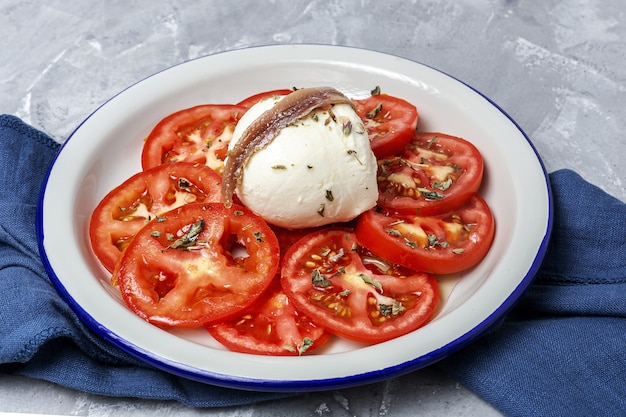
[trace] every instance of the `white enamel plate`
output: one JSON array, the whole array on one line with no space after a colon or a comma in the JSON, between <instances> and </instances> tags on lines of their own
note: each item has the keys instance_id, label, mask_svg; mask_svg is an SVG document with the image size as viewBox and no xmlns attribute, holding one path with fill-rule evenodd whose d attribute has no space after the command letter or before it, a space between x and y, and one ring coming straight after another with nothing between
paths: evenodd
<instances>
[{"instance_id":1,"label":"white enamel plate","mask_svg":"<svg viewBox=\"0 0 626 417\"><path fill-rule=\"evenodd\" d=\"M530 142L518 126L490 100L462 82L429 67L400 58L366 50L333 46L292 45L260 47L226 52L186 62L156 74L128 88L101 106L70 135L51 167L42 192L38 216L39 245L43 261L55 286L72 308L91 329L115 345L149 363L174 374L221 386L259 390L290 391L316 390L358 385L397 376L433 363L468 344L509 311L535 275L545 254L552 223L551 196L546 171ZM92 254L88 237L88 222L93 209L107 192L141 169L140 155L144 137L161 118L175 111L203 103L235 103L250 95L271 89L330 85L353 97L363 98L375 87L416 104L420 114L419 129L464 137L476 145L485 159L485 181L480 191L494 212L497 227L495 241L487 257L473 270L442 279L442 305L431 323L407 335L378 345L364 346L333 338L328 346L303 357L269 357L228 352L202 330L165 331L142 320L125 307L116 288L109 285L109 276Z\"/></svg>"}]
</instances>

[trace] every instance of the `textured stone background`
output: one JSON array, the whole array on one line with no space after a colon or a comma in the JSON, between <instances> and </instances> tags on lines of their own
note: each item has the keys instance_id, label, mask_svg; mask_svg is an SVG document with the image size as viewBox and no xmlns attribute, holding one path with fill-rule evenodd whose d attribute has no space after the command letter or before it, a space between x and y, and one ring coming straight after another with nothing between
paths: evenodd
<instances>
[{"instance_id":1,"label":"textured stone background","mask_svg":"<svg viewBox=\"0 0 626 417\"><path fill-rule=\"evenodd\" d=\"M549 172L567 166L625 202L626 108L626 20L623 0L525 1L521 0L405 1L276 0L272 1L189 1L163 0L91 2L76 0L27 1L0 0L0 112L16 115L62 142L82 120L112 95L147 76L188 59L232 49L259 45L297 43L335 44L366 48L402 56L434 67L464 81L491 98L517 121L536 147ZM499 413L453 380L430 368L403 377L363 387L311 395L277 403L222 410L193 410L174 404L101 398L0 373L0 410L99 416L124 414L129 416L162 415L268 416L279 415L340 416L364 415L493 416Z\"/></svg>"}]
</instances>

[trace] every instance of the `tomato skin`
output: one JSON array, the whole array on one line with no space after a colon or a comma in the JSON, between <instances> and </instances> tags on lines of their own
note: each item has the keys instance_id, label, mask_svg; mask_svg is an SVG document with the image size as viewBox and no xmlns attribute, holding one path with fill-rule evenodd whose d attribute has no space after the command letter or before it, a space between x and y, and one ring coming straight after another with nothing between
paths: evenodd
<instances>
[{"instance_id":1,"label":"tomato skin","mask_svg":"<svg viewBox=\"0 0 626 417\"><path fill-rule=\"evenodd\" d=\"M416 132L411 140L400 155L378 160L379 205L394 212L428 216L447 212L461 205L477 192L482 182L484 166L482 156L476 147L464 139L440 133L430 132Z\"/></svg>"},{"instance_id":2,"label":"tomato skin","mask_svg":"<svg viewBox=\"0 0 626 417\"><path fill-rule=\"evenodd\" d=\"M144 170L169 162L182 161L197 163L206 165L218 172L221 173L234 128L240 118L246 111L246 107L228 104L204 104L178 111L167 116L157 123L146 139L142 150L141 161Z\"/></svg>"},{"instance_id":3,"label":"tomato skin","mask_svg":"<svg viewBox=\"0 0 626 417\"><path fill-rule=\"evenodd\" d=\"M329 229L313 233L297 242L284 257L281 273L281 283L285 292L296 308L333 334L352 340L370 344L382 342L406 334L424 325L431 317L439 301L438 285L433 275L414 272L408 276L392 275L376 272L364 266L358 251L356 238L351 230Z\"/></svg>"},{"instance_id":4,"label":"tomato skin","mask_svg":"<svg viewBox=\"0 0 626 417\"><path fill-rule=\"evenodd\" d=\"M298 356L312 351L323 345L329 340L331 335L294 308L280 286L279 276L273 282L270 288L245 312L231 319L206 326L208 332L219 342L232 351L246 353L279 356Z\"/></svg>"},{"instance_id":5,"label":"tomato skin","mask_svg":"<svg viewBox=\"0 0 626 417\"><path fill-rule=\"evenodd\" d=\"M114 272L124 301L131 310L147 321L160 326L195 327L226 319L239 313L249 306L265 291L278 271L279 261L278 241L268 225L259 217L244 207L235 205L228 209L221 203L192 203L164 213L161 219L152 220L137 233L121 257ZM241 247L245 248L247 256L239 252Z\"/></svg>"},{"instance_id":6,"label":"tomato skin","mask_svg":"<svg viewBox=\"0 0 626 417\"><path fill-rule=\"evenodd\" d=\"M428 217L380 212L374 209L362 214L358 221L355 232L359 243L383 258L416 271L423 271L436 274L448 274L464 270L476 265L484 258L491 246L495 233L495 221L489 206L478 194L474 194L464 205L445 214Z\"/></svg>"},{"instance_id":7,"label":"tomato skin","mask_svg":"<svg viewBox=\"0 0 626 417\"><path fill-rule=\"evenodd\" d=\"M383 158L401 152L412 137L416 129L418 121L418 112L415 106L408 102L397 97L385 94L377 94L365 99L353 99L357 113L364 122L370 141L373 153L378 158ZM374 110L381 106L379 111Z\"/></svg>"},{"instance_id":8,"label":"tomato skin","mask_svg":"<svg viewBox=\"0 0 626 417\"><path fill-rule=\"evenodd\" d=\"M221 201L221 176L207 166L181 162L158 165L157 167L137 173L113 189L102 199L94 210L90 219L89 232L91 245L95 255L108 271L112 272L121 253L135 234L148 220L188 202Z\"/></svg>"},{"instance_id":9,"label":"tomato skin","mask_svg":"<svg viewBox=\"0 0 626 417\"><path fill-rule=\"evenodd\" d=\"M258 93L248 97L236 104L242 107L249 108L258 103L259 101L277 96L282 96L290 94L294 90L286 89L277 89L275 90L271 90Z\"/></svg>"}]
</instances>

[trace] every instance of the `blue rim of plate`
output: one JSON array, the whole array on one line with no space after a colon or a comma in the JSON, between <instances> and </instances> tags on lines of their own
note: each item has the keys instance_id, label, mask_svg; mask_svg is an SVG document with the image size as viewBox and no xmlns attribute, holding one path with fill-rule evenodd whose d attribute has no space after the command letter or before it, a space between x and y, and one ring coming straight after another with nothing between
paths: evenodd
<instances>
[{"instance_id":1,"label":"blue rim of plate","mask_svg":"<svg viewBox=\"0 0 626 417\"><path fill-rule=\"evenodd\" d=\"M264 380L228 375L181 365L170 361L143 349L120 337L93 318L69 293L51 265L44 244L44 221L43 202L52 170L58 158L80 127L100 109L113 99L134 86L160 73L185 64L189 62L238 51L263 48L283 47L287 45L262 45L237 49L232 49L182 62L159 71L130 85L113 96L99 106L84 120L77 126L60 148L53 160L44 178L39 196L36 220L36 228L39 252L45 269L52 283L59 294L84 324L101 338L127 353L163 371L189 379L217 386L250 391L271 392L305 392L352 387L382 381L409 373L433 364L467 346L505 318L506 314L513 308L523 293L532 283L539 270L546 254L553 226L553 197L549 177L539 154L529 138L513 118L492 100L470 85L443 71L420 62L384 52L355 47L308 44L294 44L298 47L321 47L350 49L377 53L417 64L437 72L467 87L484 99L510 121L525 139L535 155L544 176L548 203L545 233L530 267L517 286L500 305L477 325L462 335L443 346L426 354L393 366L348 376L310 380Z\"/></svg>"}]
</instances>

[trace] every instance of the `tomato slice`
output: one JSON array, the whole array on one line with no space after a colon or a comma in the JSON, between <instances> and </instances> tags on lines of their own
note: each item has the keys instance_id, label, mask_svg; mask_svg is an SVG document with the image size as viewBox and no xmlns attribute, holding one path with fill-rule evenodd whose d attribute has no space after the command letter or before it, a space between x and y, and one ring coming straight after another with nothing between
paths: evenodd
<instances>
[{"instance_id":1,"label":"tomato slice","mask_svg":"<svg viewBox=\"0 0 626 417\"><path fill-rule=\"evenodd\" d=\"M326 229L307 236L293 245L284 258L281 273L281 281L284 291L295 306L317 324L342 337L365 343L377 343L397 337L419 328L429 320L439 301L438 285L433 275L412 272L408 275L395 274L391 269L383 273L367 268L360 255L355 235L350 230Z\"/></svg>"},{"instance_id":2,"label":"tomato slice","mask_svg":"<svg viewBox=\"0 0 626 417\"><path fill-rule=\"evenodd\" d=\"M237 105L242 107L249 108L256 104L260 101L265 99L274 97L278 96L282 96L290 94L294 90L286 89L277 89L275 90L271 90L255 94L237 103Z\"/></svg>"},{"instance_id":3,"label":"tomato slice","mask_svg":"<svg viewBox=\"0 0 626 417\"><path fill-rule=\"evenodd\" d=\"M281 287L279 279L275 279L272 285L249 310L235 318L207 326L208 332L218 341L230 350L237 352L278 356L301 355L308 353L325 344L329 339L331 334L315 324L303 314L296 310L285 294Z\"/></svg>"},{"instance_id":4,"label":"tomato slice","mask_svg":"<svg viewBox=\"0 0 626 417\"><path fill-rule=\"evenodd\" d=\"M428 217L398 214L387 214L374 209L362 214L358 221L355 232L359 243L383 258L411 269L438 274L449 274L467 269L479 263L489 251L495 234L495 222L491 211L486 202L478 194L474 194L464 205L445 214Z\"/></svg>"},{"instance_id":5,"label":"tomato slice","mask_svg":"<svg viewBox=\"0 0 626 417\"><path fill-rule=\"evenodd\" d=\"M397 212L427 216L446 212L461 205L479 190L483 176L483 159L477 148L472 144L464 139L440 133L416 132L413 138L407 145L403 154L378 160L379 205Z\"/></svg>"},{"instance_id":6,"label":"tomato slice","mask_svg":"<svg viewBox=\"0 0 626 417\"><path fill-rule=\"evenodd\" d=\"M274 225L270 225L278 239L282 257L291 247L291 246L304 237L312 233L320 230L330 228L334 225L326 225L317 227L313 227L300 229L288 229L284 228Z\"/></svg>"},{"instance_id":7,"label":"tomato slice","mask_svg":"<svg viewBox=\"0 0 626 417\"><path fill-rule=\"evenodd\" d=\"M106 269L112 272L120 255L135 234L148 221L167 211L191 202L221 201L221 176L207 166L181 162L160 165L150 170L137 173L109 192L100 202L93 212L90 221L89 231L91 245L95 255Z\"/></svg>"},{"instance_id":8,"label":"tomato slice","mask_svg":"<svg viewBox=\"0 0 626 417\"><path fill-rule=\"evenodd\" d=\"M162 326L195 327L226 319L239 313L252 304L267 288L278 271L279 251L277 239L269 227L262 219L243 207L235 205L228 209L221 203L192 203L164 213L160 219L154 219L137 233L124 252L114 272L124 301L131 310L149 322Z\"/></svg>"},{"instance_id":9,"label":"tomato slice","mask_svg":"<svg viewBox=\"0 0 626 417\"><path fill-rule=\"evenodd\" d=\"M412 137L416 129L418 120L418 111L414 105L402 99L385 94L377 94L365 99L353 100L357 113L364 122L370 141L373 153L378 158L383 158L401 152Z\"/></svg>"},{"instance_id":10,"label":"tomato slice","mask_svg":"<svg viewBox=\"0 0 626 417\"><path fill-rule=\"evenodd\" d=\"M144 170L169 162L184 161L206 165L219 173L223 170L224 161L232 135L234 129L241 116L247 109L246 107L231 105L205 104L185 109L174 113L161 120L153 129L145 141L142 152L141 161Z\"/></svg>"}]
</instances>

